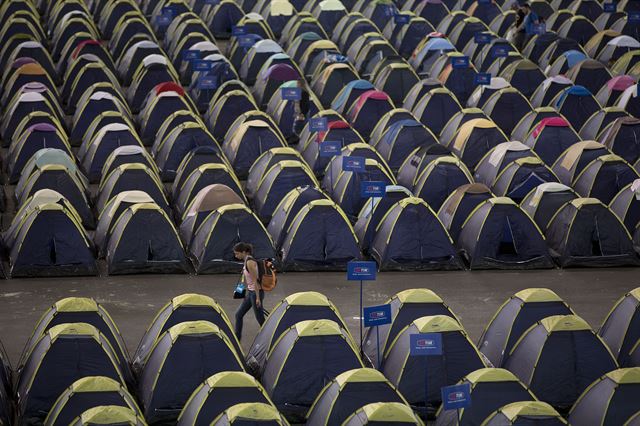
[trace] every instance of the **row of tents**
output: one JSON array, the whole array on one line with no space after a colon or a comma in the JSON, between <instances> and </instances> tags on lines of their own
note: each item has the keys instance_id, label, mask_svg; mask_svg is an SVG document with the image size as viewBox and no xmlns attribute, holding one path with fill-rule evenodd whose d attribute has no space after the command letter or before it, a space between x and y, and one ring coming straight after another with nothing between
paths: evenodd
<instances>
[{"instance_id":1,"label":"row of tents","mask_svg":"<svg viewBox=\"0 0 640 426\"><path fill-rule=\"evenodd\" d=\"M474 13L486 7L497 12L508 5L464 5L468 13L450 13L444 3L394 4L387 2L353 4L350 12L339 2L293 6L289 3L240 5L225 1L215 5L169 1L151 5L131 2L64 2L52 7L19 1L7 3L0 12L8 19L0 34L5 46L0 62L6 67L2 140L9 141L8 182L15 183L20 209L5 237L13 276L96 273L95 258L106 258L108 273L189 271L188 256L199 273L237 270L229 248L246 234L264 257L281 256L283 270L341 269L362 253L375 259L382 269L446 269L500 267L552 267L554 258L561 266L637 264L632 239L638 225L634 162L640 161L640 151L634 141L633 77L602 78L597 88L588 62L560 41L580 33L584 19L567 19L560 39L534 38L523 51L529 59L515 60L511 78L494 77L484 86L470 85L468 71L483 70L513 45L491 34L487 44L475 35L491 24ZM327 131L302 130L296 150L286 147L292 140L293 103L281 94L299 78L307 78L312 113L327 119ZM629 35L595 34L576 42L597 59L623 57L635 48ZM389 198L368 200L360 194L361 181L384 182ZM365 157L365 172L345 172L340 165L345 157ZM419 43L452 44L428 50L438 57L409 58ZM323 141L339 140L341 154L330 158L320 155ZM232 38L224 55L214 40L225 35ZM448 19L423 16L440 7ZM464 54L471 60L466 68L452 65ZM90 201L88 184L100 182L97 194ZM425 224L420 233L406 232L418 221ZM55 28L48 46L44 27ZM572 13L597 13L578 5ZM508 142L516 132L525 143ZM565 200L538 205L541 198ZM549 62L544 74L535 63ZM605 134L601 144L587 140ZM82 228L97 229L92 239ZM236 233L222 231L234 222ZM420 73L429 62L428 79ZM396 17L405 14L410 18L407 24ZM170 194L162 183L173 182ZM143 229L162 230L150 236ZM64 114L73 114L70 127Z\"/></svg>"},{"instance_id":2,"label":"row of tents","mask_svg":"<svg viewBox=\"0 0 640 426\"><path fill-rule=\"evenodd\" d=\"M389 298L392 323L366 331L362 355L334 303L318 292L294 293L276 304L245 356L224 310L211 297L188 293L174 298L159 310L131 359L117 327L104 306L89 298L60 299L44 314L27 343L14 372L4 359L0 392L0 416L6 424L120 424L220 425L233 423L253 412L281 424L305 422L309 425L373 424L381 419L422 426L422 419L436 419L436 425L517 424L539 417L553 424L608 425L635 424L640 407L637 395L640 388L640 289L635 289L618 300L597 333L552 290L537 288L518 291L497 310L475 347L457 317L438 295L427 289L408 289ZM441 409L441 387L469 383L472 405L456 412ZM442 354L425 358L411 354L411 335L436 332L442 337ZM88 409L107 422L91 423Z\"/></svg>"}]
</instances>

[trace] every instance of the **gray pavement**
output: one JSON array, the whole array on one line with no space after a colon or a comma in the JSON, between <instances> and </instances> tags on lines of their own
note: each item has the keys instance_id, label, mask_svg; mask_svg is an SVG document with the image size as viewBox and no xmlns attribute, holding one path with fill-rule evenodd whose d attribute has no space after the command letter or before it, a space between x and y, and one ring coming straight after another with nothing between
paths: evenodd
<instances>
[{"instance_id":1,"label":"gray pavement","mask_svg":"<svg viewBox=\"0 0 640 426\"><path fill-rule=\"evenodd\" d=\"M232 319L239 302L231 298L236 275L193 276L169 275L141 275L137 276L45 279L13 279L1 283L0 298L0 337L13 363L17 362L20 353L40 316L58 299L71 296L93 297L106 307L118 326L131 353L135 350L145 330L157 311L172 297L187 292L195 292L209 295L220 303ZM547 287L553 289L573 307L575 311L597 329L615 301L625 293L640 285L640 269L596 269L507 272L503 271L480 271L413 273L380 273L376 282L365 282L364 289L365 306L383 302L390 296L403 289L422 287L433 289L457 313L475 343L484 327L504 300L519 290L530 287ZM282 298L294 292L313 290L326 294L337 306L354 336L358 338L359 283L347 282L344 273L289 273L280 275L277 290L267 294L265 305L269 310ZM242 342L245 349L249 347L259 328L250 311L245 318L245 334Z\"/></svg>"}]
</instances>

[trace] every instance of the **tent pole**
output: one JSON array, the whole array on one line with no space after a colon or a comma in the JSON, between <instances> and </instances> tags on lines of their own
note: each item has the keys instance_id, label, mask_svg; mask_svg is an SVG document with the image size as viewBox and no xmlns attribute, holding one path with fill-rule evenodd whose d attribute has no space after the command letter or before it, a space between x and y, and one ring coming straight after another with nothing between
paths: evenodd
<instances>
[{"instance_id":1,"label":"tent pole","mask_svg":"<svg viewBox=\"0 0 640 426\"><path fill-rule=\"evenodd\" d=\"M364 319L363 308L363 282L364 281L360 280L360 310L361 318L359 322L360 324L360 352L361 358L363 355L363 323Z\"/></svg>"}]
</instances>

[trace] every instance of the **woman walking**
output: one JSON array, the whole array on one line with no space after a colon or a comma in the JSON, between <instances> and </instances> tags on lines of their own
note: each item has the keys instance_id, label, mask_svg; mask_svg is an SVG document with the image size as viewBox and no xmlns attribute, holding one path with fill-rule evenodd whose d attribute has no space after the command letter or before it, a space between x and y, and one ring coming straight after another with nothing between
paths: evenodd
<instances>
[{"instance_id":1,"label":"woman walking","mask_svg":"<svg viewBox=\"0 0 640 426\"><path fill-rule=\"evenodd\" d=\"M243 261L242 278L246 288L245 296L235 315L235 334L240 342L241 338L243 325L243 318L249 310L253 308L256 319L261 326L265 322L263 307L264 292L260 287L258 280L259 274L257 261L252 256L253 248L251 244L241 242L234 246L234 256L239 260Z\"/></svg>"}]
</instances>

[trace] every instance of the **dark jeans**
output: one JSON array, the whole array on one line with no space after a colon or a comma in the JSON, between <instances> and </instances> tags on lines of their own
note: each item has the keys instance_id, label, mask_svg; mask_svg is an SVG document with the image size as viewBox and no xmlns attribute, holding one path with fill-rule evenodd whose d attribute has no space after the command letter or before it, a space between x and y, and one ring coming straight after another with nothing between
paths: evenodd
<instances>
[{"instance_id":1,"label":"dark jeans","mask_svg":"<svg viewBox=\"0 0 640 426\"><path fill-rule=\"evenodd\" d=\"M235 315L235 333L238 339L241 340L243 325L243 319L246 313L252 308L254 312L256 319L261 326L265 321L262 303L264 299L264 291L260 289L259 294L261 305L259 308L256 304L256 292L247 290L244 298Z\"/></svg>"}]
</instances>

